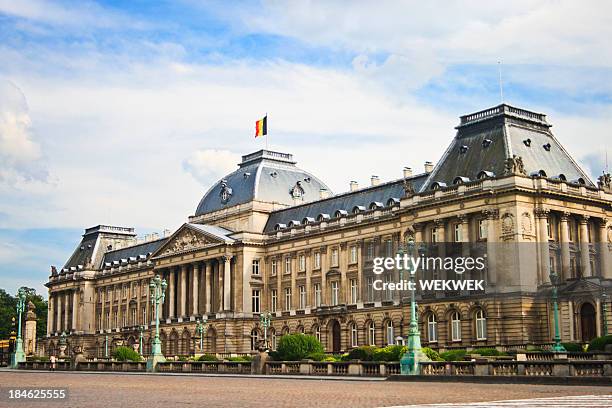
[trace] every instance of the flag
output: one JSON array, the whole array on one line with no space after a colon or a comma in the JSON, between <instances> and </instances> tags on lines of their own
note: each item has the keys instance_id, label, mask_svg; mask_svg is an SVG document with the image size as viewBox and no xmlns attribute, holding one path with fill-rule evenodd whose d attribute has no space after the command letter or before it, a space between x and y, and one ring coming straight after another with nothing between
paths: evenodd
<instances>
[{"instance_id":1,"label":"flag","mask_svg":"<svg viewBox=\"0 0 612 408\"><path fill-rule=\"evenodd\" d=\"M256 122L255 137L257 137L267 135L267 115L261 119L257 121Z\"/></svg>"}]
</instances>

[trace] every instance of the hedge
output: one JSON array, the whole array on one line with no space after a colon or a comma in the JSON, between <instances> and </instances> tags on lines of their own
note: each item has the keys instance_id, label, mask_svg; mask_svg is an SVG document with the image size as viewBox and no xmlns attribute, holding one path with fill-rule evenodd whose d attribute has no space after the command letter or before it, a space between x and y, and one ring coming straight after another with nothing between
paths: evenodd
<instances>
[{"instance_id":1,"label":"hedge","mask_svg":"<svg viewBox=\"0 0 612 408\"><path fill-rule=\"evenodd\" d=\"M612 345L612 335L607 335L605 336L597 337L590 342L588 349L590 351L605 351L606 344L607 345Z\"/></svg>"},{"instance_id":2,"label":"hedge","mask_svg":"<svg viewBox=\"0 0 612 408\"><path fill-rule=\"evenodd\" d=\"M289 334L281 337L276 351L273 355L274 360L291 361L296 361L304 359L310 355L324 353L323 347L318 339L312 335L296 334Z\"/></svg>"},{"instance_id":3,"label":"hedge","mask_svg":"<svg viewBox=\"0 0 612 408\"><path fill-rule=\"evenodd\" d=\"M117 347L113 353L113 357L118 361L135 361L137 362L143 360L139 353L136 352L133 348L129 347Z\"/></svg>"}]
</instances>

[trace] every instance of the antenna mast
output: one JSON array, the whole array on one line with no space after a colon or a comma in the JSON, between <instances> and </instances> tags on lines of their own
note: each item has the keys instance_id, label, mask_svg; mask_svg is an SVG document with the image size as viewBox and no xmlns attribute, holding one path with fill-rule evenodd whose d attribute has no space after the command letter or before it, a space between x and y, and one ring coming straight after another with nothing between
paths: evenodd
<instances>
[{"instance_id":1,"label":"antenna mast","mask_svg":"<svg viewBox=\"0 0 612 408\"><path fill-rule=\"evenodd\" d=\"M499 82L500 100L500 101L503 105L504 102L503 93L502 71L501 64L502 64L501 59L499 62L498 60L498 64Z\"/></svg>"}]
</instances>

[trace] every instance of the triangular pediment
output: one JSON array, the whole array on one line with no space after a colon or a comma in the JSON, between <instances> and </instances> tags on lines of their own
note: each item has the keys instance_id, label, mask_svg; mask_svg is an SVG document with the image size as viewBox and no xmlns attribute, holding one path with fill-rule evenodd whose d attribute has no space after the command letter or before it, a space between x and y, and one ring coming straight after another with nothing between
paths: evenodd
<instances>
[{"instance_id":1,"label":"triangular pediment","mask_svg":"<svg viewBox=\"0 0 612 408\"><path fill-rule=\"evenodd\" d=\"M182 226L169 238L170 239L151 256L155 257L165 257L171 255L179 254L221 245L230 244L234 241L230 238L206 230L206 226L199 226L187 223Z\"/></svg>"},{"instance_id":2,"label":"triangular pediment","mask_svg":"<svg viewBox=\"0 0 612 408\"><path fill-rule=\"evenodd\" d=\"M587 280L580 279L570 284L559 292L563 293L562 294L566 295L582 293L588 292L597 294L601 292L602 287L598 284Z\"/></svg>"}]
</instances>

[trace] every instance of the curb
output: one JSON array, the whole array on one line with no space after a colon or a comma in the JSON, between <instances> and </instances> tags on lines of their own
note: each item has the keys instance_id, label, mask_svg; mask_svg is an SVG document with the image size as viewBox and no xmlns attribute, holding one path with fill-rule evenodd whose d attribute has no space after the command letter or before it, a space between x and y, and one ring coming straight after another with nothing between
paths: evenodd
<instances>
[{"instance_id":1,"label":"curb","mask_svg":"<svg viewBox=\"0 0 612 408\"><path fill-rule=\"evenodd\" d=\"M437 376L428 376L418 375L414 376L402 375L392 375L387 378L388 381L403 382L453 382L476 383L507 384L562 385L571 385L608 386L612 386L612 377L607 376L603 377L570 377L566 376L562 377L526 376L449 376L445 375Z\"/></svg>"}]
</instances>

